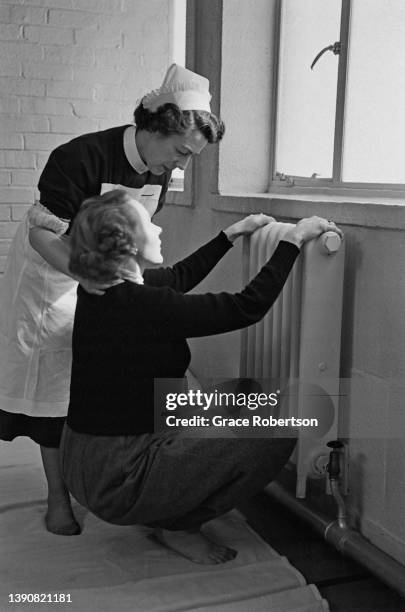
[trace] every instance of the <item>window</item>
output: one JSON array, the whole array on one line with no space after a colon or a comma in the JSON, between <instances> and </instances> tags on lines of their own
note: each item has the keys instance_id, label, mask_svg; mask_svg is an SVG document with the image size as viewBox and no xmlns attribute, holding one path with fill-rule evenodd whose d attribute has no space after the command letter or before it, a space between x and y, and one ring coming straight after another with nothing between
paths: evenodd
<instances>
[{"instance_id":1,"label":"window","mask_svg":"<svg viewBox=\"0 0 405 612\"><path fill-rule=\"evenodd\" d=\"M284 189L289 187L371 189L404 195L405 190L405 167L402 154L402 146L405 139L405 2L400 0L279 0L279 15L278 67L272 190ZM326 49L311 70L311 64L319 52Z\"/></svg>"},{"instance_id":2,"label":"window","mask_svg":"<svg viewBox=\"0 0 405 612\"><path fill-rule=\"evenodd\" d=\"M186 39L186 0L170 0L170 29L171 27L170 38L171 43L170 50L170 63L175 63L185 67ZM176 168L172 173L172 177L170 182L169 189L176 191L183 191L184 185L184 171Z\"/></svg>"}]
</instances>

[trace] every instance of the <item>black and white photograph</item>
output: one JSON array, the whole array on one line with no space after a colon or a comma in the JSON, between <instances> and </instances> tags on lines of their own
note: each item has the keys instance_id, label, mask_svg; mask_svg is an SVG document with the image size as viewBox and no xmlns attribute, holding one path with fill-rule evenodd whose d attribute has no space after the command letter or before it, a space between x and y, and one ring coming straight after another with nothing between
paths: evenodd
<instances>
[{"instance_id":1,"label":"black and white photograph","mask_svg":"<svg viewBox=\"0 0 405 612\"><path fill-rule=\"evenodd\" d=\"M405 162L405 0L0 0L0 612L405 612Z\"/></svg>"}]
</instances>

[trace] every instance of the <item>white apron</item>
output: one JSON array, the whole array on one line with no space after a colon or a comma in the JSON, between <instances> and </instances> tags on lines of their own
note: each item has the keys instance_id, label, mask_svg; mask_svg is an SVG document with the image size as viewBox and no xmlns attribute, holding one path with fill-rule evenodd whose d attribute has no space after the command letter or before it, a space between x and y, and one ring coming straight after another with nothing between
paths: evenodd
<instances>
[{"instance_id":1,"label":"white apron","mask_svg":"<svg viewBox=\"0 0 405 612\"><path fill-rule=\"evenodd\" d=\"M11 246L0 292L0 409L10 412L43 417L66 417L69 400L71 365L71 341L76 298L77 282L52 267L30 246L28 235L30 227L37 226L48 228L60 236L66 232L69 223L54 215L39 202L31 207L19 226ZM131 196L137 199L153 214L157 206L162 185L146 185L138 190L120 185L102 184L101 193L117 188L125 189Z\"/></svg>"},{"instance_id":2,"label":"white apron","mask_svg":"<svg viewBox=\"0 0 405 612\"><path fill-rule=\"evenodd\" d=\"M20 224L12 243L1 287L0 300L0 408L13 413L23 413L30 416L66 416L69 398L69 389L71 362L71 338L76 296L77 282L54 269L30 246L28 236L29 228L36 225L50 229L61 236L68 227L68 223L53 215L38 202L28 212Z\"/></svg>"}]
</instances>

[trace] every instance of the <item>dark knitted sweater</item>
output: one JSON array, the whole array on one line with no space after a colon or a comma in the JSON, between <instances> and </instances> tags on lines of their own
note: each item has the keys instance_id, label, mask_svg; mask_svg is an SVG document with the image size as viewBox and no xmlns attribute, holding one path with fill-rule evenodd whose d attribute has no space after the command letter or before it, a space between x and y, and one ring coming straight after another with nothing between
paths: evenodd
<instances>
[{"instance_id":1,"label":"dark knitted sweater","mask_svg":"<svg viewBox=\"0 0 405 612\"><path fill-rule=\"evenodd\" d=\"M73 333L73 358L70 402L67 422L74 431L98 435L130 435L153 431L154 417L153 378L183 378L190 361L190 354L186 338L211 335L235 330L255 323L262 318L280 293L299 251L294 244L282 241L269 261L243 291L233 294L228 292L184 295L198 284L232 246L222 231L218 236L187 258L171 268L150 269L144 272L144 286L127 281L108 290L103 297L89 294L79 286Z\"/></svg>"}]
</instances>

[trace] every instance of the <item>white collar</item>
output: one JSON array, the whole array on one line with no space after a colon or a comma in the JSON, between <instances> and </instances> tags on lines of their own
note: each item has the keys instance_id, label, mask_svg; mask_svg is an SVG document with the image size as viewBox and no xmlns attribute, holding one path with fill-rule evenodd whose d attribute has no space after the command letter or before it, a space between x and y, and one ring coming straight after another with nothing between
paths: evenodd
<instances>
[{"instance_id":1,"label":"white collar","mask_svg":"<svg viewBox=\"0 0 405 612\"><path fill-rule=\"evenodd\" d=\"M134 125L131 125L126 128L124 132L123 139L123 145L124 151L128 161L134 169L134 170L140 174L147 172L148 168L141 158L137 147L135 138L136 128Z\"/></svg>"},{"instance_id":2,"label":"white collar","mask_svg":"<svg viewBox=\"0 0 405 612\"><path fill-rule=\"evenodd\" d=\"M138 270L123 269L121 272L121 278L128 280L137 284L143 285L144 284L144 280L142 275L140 271Z\"/></svg>"}]
</instances>

